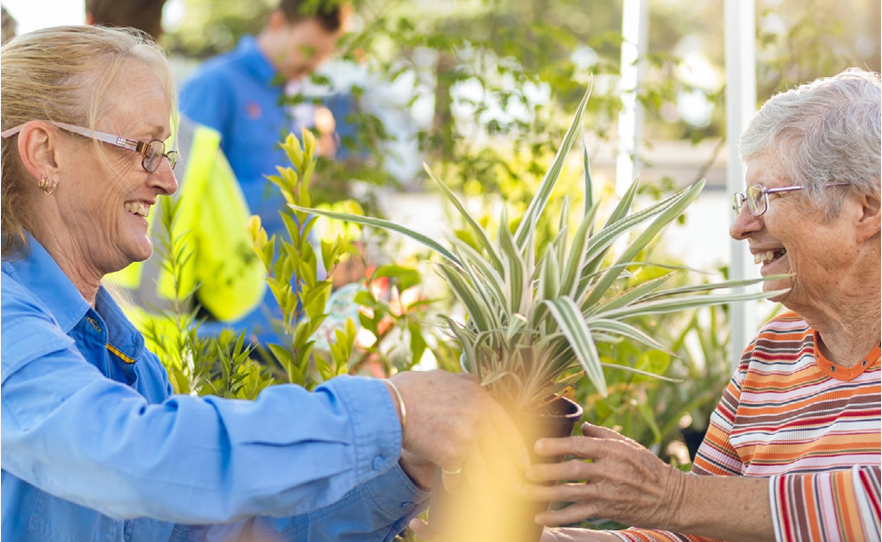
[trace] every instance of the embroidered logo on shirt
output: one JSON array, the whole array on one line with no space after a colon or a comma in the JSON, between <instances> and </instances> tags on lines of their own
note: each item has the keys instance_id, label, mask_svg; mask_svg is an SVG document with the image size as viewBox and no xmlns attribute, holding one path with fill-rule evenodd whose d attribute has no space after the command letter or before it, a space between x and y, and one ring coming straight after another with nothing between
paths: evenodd
<instances>
[{"instance_id":1,"label":"embroidered logo on shirt","mask_svg":"<svg viewBox=\"0 0 882 542\"><path fill-rule=\"evenodd\" d=\"M260 106L257 102L249 101L245 105L247 115L249 119L254 120L258 120L261 116L262 111Z\"/></svg>"}]
</instances>

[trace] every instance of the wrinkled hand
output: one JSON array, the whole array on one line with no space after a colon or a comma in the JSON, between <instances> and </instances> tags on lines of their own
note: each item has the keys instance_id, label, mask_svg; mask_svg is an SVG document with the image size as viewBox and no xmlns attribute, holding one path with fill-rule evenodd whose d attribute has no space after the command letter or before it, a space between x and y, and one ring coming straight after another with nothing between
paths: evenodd
<instances>
[{"instance_id":1,"label":"wrinkled hand","mask_svg":"<svg viewBox=\"0 0 882 542\"><path fill-rule=\"evenodd\" d=\"M536 521L545 525L558 525L572 523L591 518L607 518L628 525L641 527L667 529L674 520L673 516L683 498L686 474L664 463L654 454L634 441L611 430L586 423L582 427L583 437L543 439L536 443L536 452L542 455L569 455L575 458L561 463L536 465L528 468L527 477L531 482L580 480L553 486L528 485L523 488L525 498L546 501L575 503L565 509L543 512L537 515Z\"/></svg>"},{"instance_id":2,"label":"wrinkled hand","mask_svg":"<svg viewBox=\"0 0 882 542\"><path fill-rule=\"evenodd\" d=\"M498 449L508 450L512 462L521 466L530 464L526 448L514 423L508 415L480 386L475 377L438 370L424 372L409 371L396 374L391 379L400 391L407 410L406 428L403 437L403 446L405 454L411 463L432 463L452 472L461 469L467 456L476 450L480 441L499 443Z\"/></svg>"}]
</instances>

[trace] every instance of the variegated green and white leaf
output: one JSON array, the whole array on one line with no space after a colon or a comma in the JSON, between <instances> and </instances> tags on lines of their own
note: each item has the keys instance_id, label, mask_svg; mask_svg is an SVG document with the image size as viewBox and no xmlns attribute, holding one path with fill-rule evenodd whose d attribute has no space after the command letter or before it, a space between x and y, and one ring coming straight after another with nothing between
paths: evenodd
<instances>
[{"instance_id":1,"label":"variegated green and white leaf","mask_svg":"<svg viewBox=\"0 0 882 542\"><path fill-rule=\"evenodd\" d=\"M554 300L548 300L544 302L557 322L568 341L577 359L583 367L589 379L604 397L607 393L606 382L601 368L599 355L591 335L591 331L585 321L578 307L572 299L564 297Z\"/></svg>"},{"instance_id":2,"label":"variegated green and white leaf","mask_svg":"<svg viewBox=\"0 0 882 542\"><path fill-rule=\"evenodd\" d=\"M507 213L503 208L502 219L497 236L505 271L506 290L510 293L508 310L512 313L522 312L522 302L524 298L525 289L531 288L532 274L532 269L528 269L525 263L520 251L507 227Z\"/></svg>"},{"instance_id":3,"label":"variegated green and white leaf","mask_svg":"<svg viewBox=\"0 0 882 542\"><path fill-rule=\"evenodd\" d=\"M612 319L619 319L652 314L660 314L730 303L773 297L784 293L790 290L776 290L778 291L740 294L713 294L693 296L688 296L645 302L598 313L594 316Z\"/></svg>"},{"instance_id":4,"label":"variegated green and white leaf","mask_svg":"<svg viewBox=\"0 0 882 542\"><path fill-rule=\"evenodd\" d=\"M646 281L631 289L615 297L605 304L595 304L590 306L582 305L586 317L598 312L605 310L610 310L631 304L642 300L653 292L672 277L672 273L668 273L660 277Z\"/></svg>"},{"instance_id":5,"label":"variegated green and white leaf","mask_svg":"<svg viewBox=\"0 0 882 542\"><path fill-rule=\"evenodd\" d=\"M461 275L461 271L447 263L442 262L436 268L441 275L453 291L455 295L463 305L469 317L474 320L475 324L478 329L487 329L492 327L496 327L495 316L487 305L481 302L481 297Z\"/></svg>"},{"instance_id":6,"label":"variegated green and white leaf","mask_svg":"<svg viewBox=\"0 0 882 542\"><path fill-rule=\"evenodd\" d=\"M791 275L776 275L767 277L719 282L715 283L692 285L669 289L653 293L642 299L647 301L659 298L674 296L690 293L703 292L721 289L738 288L755 285L767 281L783 280Z\"/></svg>"},{"instance_id":7,"label":"variegated green and white leaf","mask_svg":"<svg viewBox=\"0 0 882 542\"><path fill-rule=\"evenodd\" d=\"M583 117L591 92L590 85L577 108L574 118L561 144L549 169L546 173L540 186L530 203L520 223L514 236L518 247L524 247L529 234L534 231L539 217L544 209L562 170L567 157L578 134L581 130Z\"/></svg>"},{"instance_id":8,"label":"variegated green and white leaf","mask_svg":"<svg viewBox=\"0 0 882 542\"><path fill-rule=\"evenodd\" d=\"M596 337L598 331L610 332L646 345L674 356L676 355L650 336L641 330L631 325L621 321L602 318L591 318L586 320Z\"/></svg>"},{"instance_id":9,"label":"variegated green and white leaf","mask_svg":"<svg viewBox=\"0 0 882 542\"><path fill-rule=\"evenodd\" d=\"M434 250L443 256L458 264L460 263L456 257L447 249L432 239L424 235L403 226L387 220L370 217L337 212L319 209L302 207L292 204L287 205L297 211L305 212L330 218L378 228L388 231L392 231L400 233Z\"/></svg>"},{"instance_id":10,"label":"variegated green and white leaf","mask_svg":"<svg viewBox=\"0 0 882 542\"><path fill-rule=\"evenodd\" d=\"M444 196L452 203L459 213L469 226L479 242L482 248L486 251L491 263L498 272L503 273L502 261L497 253L496 248L485 231L456 196L441 180L436 177L427 164L423 164L424 169L439 188Z\"/></svg>"},{"instance_id":11,"label":"variegated green and white leaf","mask_svg":"<svg viewBox=\"0 0 882 542\"><path fill-rule=\"evenodd\" d=\"M633 260L657 235L668 223L677 218L694 199L698 197L704 185L705 181L701 180L682 192L683 196L677 199L656 218L627 248L620 256L616 263ZM599 301L605 293L607 288L621 275L621 269L614 266L595 284L585 303L589 306Z\"/></svg>"}]
</instances>

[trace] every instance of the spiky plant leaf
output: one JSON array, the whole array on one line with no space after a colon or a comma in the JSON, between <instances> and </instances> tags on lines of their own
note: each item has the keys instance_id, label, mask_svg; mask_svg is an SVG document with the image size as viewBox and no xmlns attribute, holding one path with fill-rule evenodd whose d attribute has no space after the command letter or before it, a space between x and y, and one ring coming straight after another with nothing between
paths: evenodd
<instances>
[{"instance_id":1,"label":"spiky plant leaf","mask_svg":"<svg viewBox=\"0 0 882 542\"><path fill-rule=\"evenodd\" d=\"M534 231L537 222L544 209L563 168L565 161L582 126L582 120L591 92L591 84L586 91L576 111L575 117L560 146L550 168L547 172L539 188L528 206L515 234L515 238L518 246L523 248L529 234Z\"/></svg>"},{"instance_id":2,"label":"spiky plant leaf","mask_svg":"<svg viewBox=\"0 0 882 542\"><path fill-rule=\"evenodd\" d=\"M452 191L434 175L428 165L423 164L424 169L430 178L438 187L442 193L454 206L469 226L482 247L487 253L495 269L501 273L503 269L502 261L498 255L496 249L485 230L469 212Z\"/></svg>"},{"instance_id":3,"label":"spiky plant leaf","mask_svg":"<svg viewBox=\"0 0 882 542\"><path fill-rule=\"evenodd\" d=\"M594 231L600 206L594 199L588 152L583 149L584 191L583 219L570 241L568 234L568 198L564 203L556 236L537 254L535 230L580 128L590 90L585 94L561 146L513 235L509 229L508 213L504 207L497 236L491 237L459 200L427 167L427 173L462 217L475 241L474 245L448 235L449 249L428 237L390 221L305 208L297 210L403 233L445 257L436 267L468 315L464 323L439 314L450 334L462 344L461 368L477 376L494 397L517 410L545 403L585 374L602 395L607 391L596 342L634 341L665 352L665 346L625 319L639 316L666 313L776 295L781 292L712 294L720 288L741 288L764 280L731 281L663 289L671 273L627 289L627 283L633 276L629 269L652 266L681 271L685 268L637 261L649 243L697 197L703 186L703 180L639 211L632 211L638 188L636 179L598 231ZM618 240L641 227L613 264L605 264L606 256ZM639 374L649 374L636 368L613 366Z\"/></svg>"},{"instance_id":4,"label":"spiky plant leaf","mask_svg":"<svg viewBox=\"0 0 882 542\"><path fill-rule=\"evenodd\" d=\"M555 300L550 300L545 302L571 347L577 359L584 369L587 377L604 397L607 393L606 383L600 363L600 359L589 328L578 307L572 299L567 297L562 297Z\"/></svg>"}]
</instances>

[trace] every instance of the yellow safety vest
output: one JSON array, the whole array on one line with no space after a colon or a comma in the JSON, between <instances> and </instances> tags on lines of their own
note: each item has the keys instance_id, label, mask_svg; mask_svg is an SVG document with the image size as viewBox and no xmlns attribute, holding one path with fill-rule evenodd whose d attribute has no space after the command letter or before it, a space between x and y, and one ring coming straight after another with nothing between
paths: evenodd
<instances>
[{"instance_id":1,"label":"yellow safety vest","mask_svg":"<svg viewBox=\"0 0 882 542\"><path fill-rule=\"evenodd\" d=\"M175 236L186 235L187 245L193 254L184 266L182 292L188 292L198 286L195 297L197 302L219 321L231 321L241 318L257 307L263 298L266 286L265 269L254 251L246 230L246 225L251 215L237 179L220 148L220 133L210 128L196 123L181 116L177 136L179 156L176 171L180 172L178 196L181 200L175 227ZM174 294L172 277L161 265L159 254L155 251L146 262L135 262L119 272L107 275L104 280L114 290L123 290L123 295L131 302L127 310L137 325L139 319L152 317L155 310L167 308ZM155 247L159 246L157 237L160 226L156 218L161 209L156 205L149 216L150 229Z\"/></svg>"}]
</instances>

